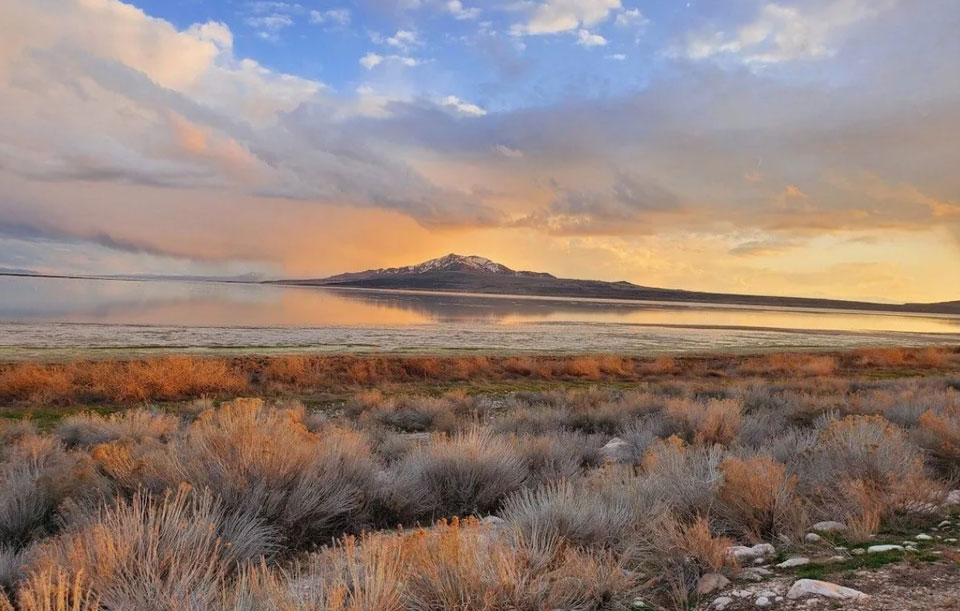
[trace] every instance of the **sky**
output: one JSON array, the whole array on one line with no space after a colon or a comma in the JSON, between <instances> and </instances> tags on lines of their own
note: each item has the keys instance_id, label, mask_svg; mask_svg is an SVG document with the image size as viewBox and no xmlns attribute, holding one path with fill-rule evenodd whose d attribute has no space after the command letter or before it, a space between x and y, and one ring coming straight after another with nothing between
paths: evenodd
<instances>
[{"instance_id":1,"label":"sky","mask_svg":"<svg viewBox=\"0 0 960 611\"><path fill-rule=\"evenodd\" d=\"M377 267L411 264L452 252L485 256L513 267L576 277L699 290L917 302L960 299L960 7L956 0L324 0L277 1L195 0L0 0L0 268L66 273L258 274L264 277L313 277Z\"/></svg>"}]
</instances>

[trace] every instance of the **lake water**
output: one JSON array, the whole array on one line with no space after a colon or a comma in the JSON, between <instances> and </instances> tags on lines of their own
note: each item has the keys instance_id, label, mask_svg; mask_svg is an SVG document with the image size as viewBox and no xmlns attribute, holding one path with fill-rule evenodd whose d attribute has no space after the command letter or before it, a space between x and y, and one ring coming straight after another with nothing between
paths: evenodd
<instances>
[{"instance_id":1,"label":"lake water","mask_svg":"<svg viewBox=\"0 0 960 611\"><path fill-rule=\"evenodd\" d=\"M476 351L614 352L637 354L672 352L738 351L777 348L817 348L896 344L922 345L960 342L960 316L910 315L845 311L819 311L685 304L350 290L207 282L98 280L18 277L0 277L0 356L6 358L63 357L120 354L136 355L167 352L218 353L314 351L329 352L453 352Z\"/></svg>"}]
</instances>

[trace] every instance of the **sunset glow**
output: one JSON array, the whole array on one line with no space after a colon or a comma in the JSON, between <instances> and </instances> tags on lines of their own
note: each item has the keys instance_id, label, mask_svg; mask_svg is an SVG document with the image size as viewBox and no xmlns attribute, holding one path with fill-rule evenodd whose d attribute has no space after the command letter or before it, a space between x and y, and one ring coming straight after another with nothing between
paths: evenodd
<instances>
[{"instance_id":1,"label":"sunset glow","mask_svg":"<svg viewBox=\"0 0 960 611\"><path fill-rule=\"evenodd\" d=\"M54 273L317 277L346 271L410 264L451 252L482 255L512 267L574 277L709 291L913 302L960 300L960 4L952 0L805 0L722 2L659 0L462 0L394 0L199 2L157 0L0 0L0 268Z\"/></svg>"}]
</instances>

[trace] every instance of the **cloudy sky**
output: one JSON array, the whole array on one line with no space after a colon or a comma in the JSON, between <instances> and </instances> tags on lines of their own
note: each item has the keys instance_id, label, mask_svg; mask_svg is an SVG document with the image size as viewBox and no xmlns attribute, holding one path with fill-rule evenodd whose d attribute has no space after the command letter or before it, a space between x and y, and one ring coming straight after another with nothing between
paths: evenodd
<instances>
[{"instance_id":1,"label":"cloudy sky","mask_svg":"<svg viewBox=\"0 0 960 611\"><path fill-rule=\"evenodd\" d=\"M910 301L960 300L960 4L955 0L447 0L132 0L0 0L0 267L60 272L315 275L416 262L451 252L484 255L517 268L659 286L706 290Z\"/></svg>"}]
</instances>

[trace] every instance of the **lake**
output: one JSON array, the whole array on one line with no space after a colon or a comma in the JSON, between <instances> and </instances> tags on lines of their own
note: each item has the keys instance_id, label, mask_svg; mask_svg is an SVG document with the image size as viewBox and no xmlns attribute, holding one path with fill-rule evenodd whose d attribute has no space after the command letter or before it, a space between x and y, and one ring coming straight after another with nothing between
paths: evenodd
<instances>
[{"instance_id":1,"label":"lake","mask_svg":"<svg viewBox=\"0 0 960 611\"><path fill-rule=\"evenodd\" d=\"M0 276L0 358L70 358L75 356L144 355L167 352L218 353L315 351L322 352L463 352L475 351L606 352L641 354L800 348L835 348L892 344L913 345L946 344L960 342L960 317L954 316L661 303L311 288L217 282L103 280Z\"/></svg>"}]
</instances>

